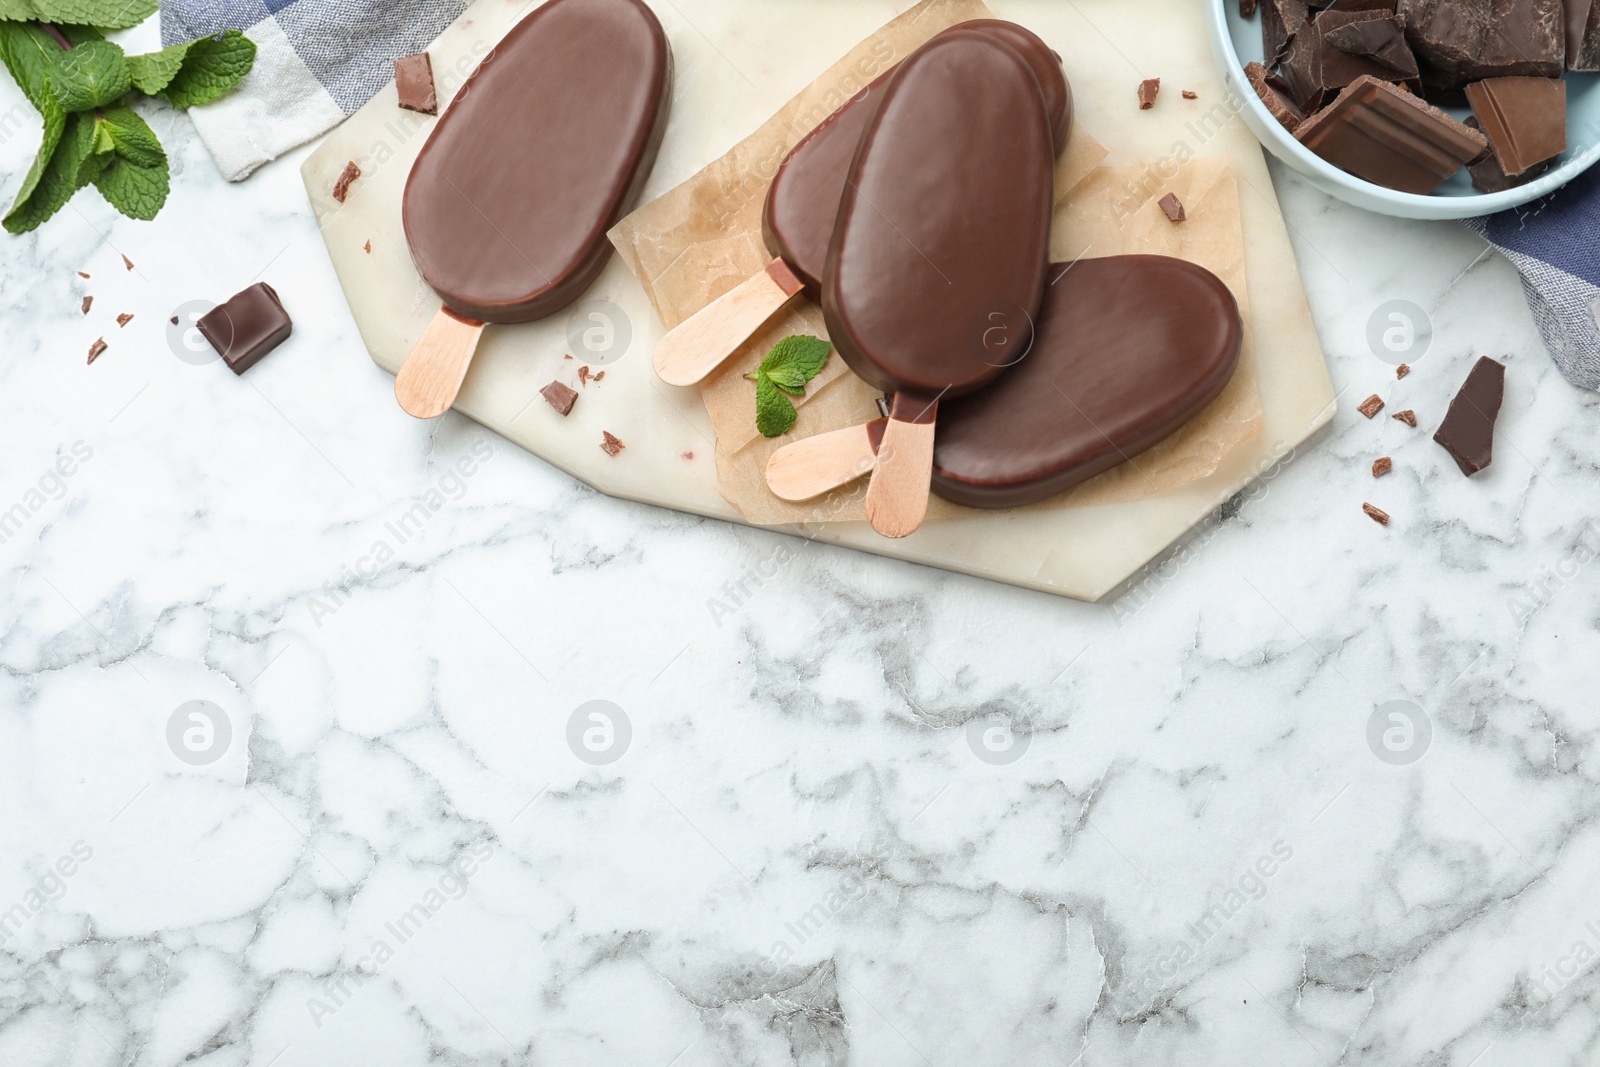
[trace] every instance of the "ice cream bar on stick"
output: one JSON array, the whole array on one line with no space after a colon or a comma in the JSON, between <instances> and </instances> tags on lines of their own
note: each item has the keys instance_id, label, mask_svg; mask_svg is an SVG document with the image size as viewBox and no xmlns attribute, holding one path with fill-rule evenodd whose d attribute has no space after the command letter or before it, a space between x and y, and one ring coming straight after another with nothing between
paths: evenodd
<instances>
[{"instance_id":1,"label":"ice cream bar on stick","mask_svg":"<svg viewBox=\"0 0 1600 1067\"><path fill-rule=\"evenodd\" d=\"M723 363L778 311L800 294L820 302L821 281L848 170L890 72L857 94L796 145L780 167L768 191L763 214L764 241L774 260L765 268L666 334L656 346L653 360L658 376L669 385L684 386L698 383ZM987 19L960 23L951 32L983 32L1013 47L1025 59L1037 79L1049 113L1056 153L1068 144L1073 118L1072 95L1058 55L1031 31L1008 21Z\"/></svg>"},{"instance_id":2,"label":"ice cream bar on stick","mask_svg":"<svg viewBox=\"0 0 1600 1067\"><path fill-rule=\"evenodd\" d=\"M823 278L822 302L830 339L857 377L895 397L866 498L867 518L880 535L903 538L916 530L926 513L938 405L982 388L1027 353L1045 288L1053 192L1054 132L1037 79L1022 54L989 34L957 28L939 36L908 57L887 83L849 171Z\"/></svg>"},{"instance_id":3,"label":"ice cream bar on stick","mask_svg":"<svg viewBox=\"0 0 1600 1067\"><path fill-rule=\"evenodd\" d=\"M432 418L449 409L459 391L485 325L532 322L564 309L592 285L613 252L605 233L631 208L650 172L665 130L672 85L672 60L666 36L652 11L639 0L550 0L516 25L469 77L421 150L407 181L401 211L413 261L443 305L397 375L396 394L402 408L417 418Z\"/></svg>"},{"instance_id":4,"label":"ice cream bar on stick","mask_svg":"<svg viewBox=\"0 0 1600 1067\"><path fill-rule=\"evenodd\" d=\"M1187 424L1221 392L1237 368L1243 330L1235 297L1217 277L1193 263L1168 257L1133 255L1054 264L1032 349L1022 362L982 392L942 405L931 480L935 494L968 507L991 509L1018 507L1042 501L1136 457ZM769 488L783 500L808 500L852 481L876 466L860 453L881 441L884 419L823 434L788 445L773 454L767 470Z\"/></svg>"}]
</instances>

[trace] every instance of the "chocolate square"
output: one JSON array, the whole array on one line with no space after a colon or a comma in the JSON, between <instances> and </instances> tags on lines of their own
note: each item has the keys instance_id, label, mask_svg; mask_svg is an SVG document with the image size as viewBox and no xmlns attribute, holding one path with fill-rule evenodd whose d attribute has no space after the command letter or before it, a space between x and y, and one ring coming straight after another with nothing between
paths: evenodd
<instances>
[{"instance_id":1,"label":"chocolate square","mask_svg":"<svg viewBox=\"0 0 1600 1067\"><path fill-rule=\"evenodd\" d=\"M1405 18L1408 39L1418 59L1434 68L1426 82L1430 99L1438 97L1448 102L1467 84L1488 78L1512 76L1558 77L1566 64L1566 0L1400 0L1397 11Z\"/></svg>"},{"instance_id":2,"label":"chocolate square","mask_svg":"<svg viewBox=\"0 0 1600 1067\"><path fill-rule=\"evenodd\" d=\"M1446 417L1433 439L1449 452L1465 475L1470 477L1491 465L1495 425L1503 401L1505 366L1489 357L1480 357L1449 407Z\"/></svg>"},{"instance_id":3,"label":"chocolate square","mask_svg":"<svg viewBox=\"0 0 1600 1067\"><path fill-rule=\"evenodd\" d=\"M1305 121L1296 132L1296 138L1324 159L1370 182L1401 191L1427 195L1488 148L1485 136L1400 88L1372 77L1363 77L1344 91L1332 105Z\"/></svg>"},{"instance_id":4,"label":"chocolate square","mask_svg":"<svg viewBox=\"0 0 1600 1067\"><path fill-rule=\"evenodd\" d=\"M1483 80L1466 86L1466 94L1482 131L1487 137L1502 171L1509 178L1516 178L1532 168L1561 154L1567 147L1567 95L1565 82L1558 79L1512 77Z\"/></svg>"},{"instance_id":5,"label":"chocolate square","mask_svg":"<svg viewBox=\"0 0 1600 1067\"><path fill-rule=\"evenodd\" d=\"M241 375L286 339L292 333L292 321L284 310L276 292L264 281L247 288L201 317L196 324L198 329L236 375Z\"/></svg>"},{"instance_id":6,"label":"chocolate square","mask_svg":"<svg viewBox=\"0 0 1600 1067\"><path fill-rule=\"evenodd\" d=\"M394 61L396 86L398 95L398 107L430 115L437 115L438 109L430 56L426 51L418 54L399 58Z\"/></svg>"}]
</instances>

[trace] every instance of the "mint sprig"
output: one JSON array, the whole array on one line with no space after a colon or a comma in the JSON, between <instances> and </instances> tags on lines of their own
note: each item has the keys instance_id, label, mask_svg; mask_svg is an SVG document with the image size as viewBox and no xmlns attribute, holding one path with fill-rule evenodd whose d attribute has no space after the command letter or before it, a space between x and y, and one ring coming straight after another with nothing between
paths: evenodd
<instances>
[{"instance_id":1,"label":"mint sprig","mask_svg":"<svg viewBox=\"0 0 1600 1067\"><path fill-rule=\"evenodd\" d=\"M34 229L61 208L79 190L91 184L122 214L139 219L153 219L168 198L170 177L167 155L147 122L130 107L140 96L164 96L174 107L185 108L211 102L235 87L253 65L257 46L235 30L141 55L127 56L119 45L105 40L103 31L134 26L156 12L156 0L0 0L0 60L43 119L41 147L2 223L14 234Z\"/></svg>"},{"instance_id":2,"label":"mint sprig","mask_svg":"<svg viewBox=\"0 0 1600 1067\"><path fill-rule=\"evenodd\" d=\"M780 340L765 356L757 371L744 377L756 382L756 427L765 437L772 438L788 433L797 421L797 411L790 397L804 396L806 384L825 367L831 348L829 343L811 335L793 335Z\"/></svg>"}]
</instances>

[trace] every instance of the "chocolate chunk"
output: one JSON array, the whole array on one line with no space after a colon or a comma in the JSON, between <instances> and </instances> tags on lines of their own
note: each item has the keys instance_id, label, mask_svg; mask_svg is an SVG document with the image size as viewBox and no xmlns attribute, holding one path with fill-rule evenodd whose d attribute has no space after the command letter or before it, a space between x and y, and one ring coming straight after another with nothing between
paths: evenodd
<instances>
[{"instance_id":1,"label":"chocolate chunk","mask_svg":"<svg viewBox=\"0 0 1600 1067\"><path fill-rule=\"evenodd\" d=\"M1406 409L1390 416L1395 420L1403 422L1412 427L1417 426L1417 418L1413 409Z\"/></svg>"},{"instance_id":2,"label":"chocolate chunk","mask_svg":"<svg viewBox=\"0 0 1600 1067\"><path fill-rule=\"evenodd\" d=\"M1486 80L1468 85L1464 90L1505 176L1514 178L1564 152L1567 146L1567 89L1565 81L1543 78L1507 77Z\"/></svg>"},{"instance_id":3,"label":"chocolate chunk","mask_svg":"<svg viewBox=\"0 0 1600 1067\"><path fill-rule=\"evenodd\" d=\"M247 288L198 319L196 326L236 375L241 375L288 337L292 331L292 322L284 310L276 292L264 281Z\"/></svg>"},{"instance_id":4,"label":"chocolate chunk","mask_svg":"<svg viewBox=\"0 0 1600 1067\"><path fill-rule=\"evenodd\" d=\"M1373 394L1360 404L1357 410L1367 418L1371 420L1384 406L1384 402L1380 396Z\"/></svg>"},{"instance_id":5,"label":"chocolate chunk","mask_svg":"<svg viewBox=\"0 0 1600 1067\"><path fill-rule=\"evenodd\" d=\"M1486 193L1496 193L1519 187L1537 179L1550 171L1556 165L1553 159L1533 166L1514 178L1506 175L1494 151L1487 147L1478 157L1467 165L1474 189ZM1481 132L1481 126L1476 116L1468 116L1464 121L1465 125Z\"/></svg>"},{"instance_id":6,"label":"chocolate chunk","mask_svg":"<svg viewBox=\"0 0 1600 1067\"><path fill-rule=\"evenodd\" d=\"M1370 503L1363 503L1362 507L1365 514L1381 525L1386 526L1390 524L1390 518L1389 514Z\"/></svg>"},{"instance_id":7,"label":"chocolate chunk","mask_svg":"<svg viewBox=\"0 0 1600 1067\"><path fill-rule=\"evenodd\" d=\"M1198 93L1192 90L1183 90L1181 94L1184 100L1198 100Z\"/></svg>"},{"instance_id":8,"label":"chocolate chunk","mask_svg":"<svg viewBox=\"0 0 1600 1067\"><path fill-rule=\"evenodd\" d=\"M560 381L552 381L539 392L560 415L565 416L569 414L573 407L579 394Z\"/></svg>"},{"instance_id":9,"label":"chocolate chunk","mask_svg":"<svg viewBox=\"0 0 1600 1067\"><path fill-rule=\"evenodd\" d=\"M170 317L169 322L173 325L178 325L180 321L178 316L175 315Z\"/></svg>"},{"instance_id":10,"label":"chocolate chunk","mask_svg":"<svg viewBox=\"0 0 1600 1067\"><path fill-rule=\"evenodd\" d=\"M1160 199L1159 206L1171 222L1176 223L1186 221L1187 217L1183 204L1175 194L1169 193Z\"/></svg>"},{"instance_id":11,"label":"chocolate chunk","mask_svg":"<svg viewBox=\"0 0 1600 1067\"><path fill-rule=\"evenodd\" d=\"M1246 74L1250 82L1272 116L1292 134L1307 117L1304 111L1293 98L1293 90L1281 77L1270 72L1260 63L1252 62L1246 66Z\"/></svg>"},{"instance_id":12,"label":"chocolate chunk","mask_svg":"<svg viewBox=\"0 0 1600 1067\"><path fill-rule=\"evenodd\" d=\"M1560 77L1566 59L1566 16L1563 0L1401 0L1397 11L1404 17L1411 46L1419 59L1433 68L1433 77L1429 79L1430 95L1458 91L1469 83L1495 77L1511 76Z\"/></svg>"},{"instance_id":13,"label":"chocolate chunk","mask_svg":"<svg viewBox=\"0 0 1600 1067\"><path fill-rule=\"evenodd\" d=\"M1481 357L1449 407L1446 417L1433 439L1449 452L1465 475L1471 476L1491 465L1494 429L1503 398L1505 366L1489 357Z\"/></svg>"},{"instance_id":14,"label":"chocolate chunk","mask_svg":"<svg viewBox=\"0 0 1600 1067\"><path fill-rule=\"evenodd\" d=\"M1386 64L1364 54L1354 54L1334 46L1327 35L1342 31L1354 42L1384 37L1385 21L1393 23L1393 33L1398 36L1402 33L1399 23L1379 13L1330 11L1321 13L1294 36L1284 63L1284 74L1301 106L1310 113L1321 110L1345 88L1365 75L1385 81L1400 81L1405 77ZM1419 74L1413 61L1409 77L1415 80ZM1400 51L1408 55L1403 39L1398 41Z\"/></svg>"},{"instance_id":15,"label":"chocolate chunk","mask_svg":"<svg viewBox=\"0 0 1600 1067\"><path fill-rule=\"evenodd\" d=\"M125 327L127 323L133 319L134 315L130 313L119 313L116 318L119 327Z\"/></svg>"},{"instance_id":16,"label":"chocolate chunk","mask_svg":"<svg viewBox=\"0 0 1600 1067\"><path fill-rule=\"evenodd\" d=\"M1402 363L1397 366L1396 371L1396 380L1405 378L1410 371L1410 368L1408 364Z\"/></svg>"},{"instance_id":17,"label":"chocolate chunk","mask_svg":"<svg viewBox=\"0 0 1600 1067\"><path fill-rule=\"evenodd\" d=\"M1391 471L1393 467L1393 463L1390 457L1385 456L1377 459L1373 462L1372 469L1372 476L1376 478L1381 477Z\"/></svg>"},{"instance_id":18,"label":"chocolate chunk","mask_svg":"<svg viewBox=\"0 0 1600 1067\"><path fill-rule=\"evenodd\" d=\"M606 372L602 370L594 374L592 380L598 383L604 379Z\"/></svg>"},{"instance_id":19,"label":"chocolate chunk","mask_svg":"<svg viewBox=\"0 0 1600 1067\"><path fill-rule=\"evenodd\" d=\"M615 457L626 447L620 439L616 437L608 431L602 431L603 436L603 440L600 447L609 455Z\"/></svg>"},{"instance_id":20,"label":"chocolate chunk","mask_svg":"<svg viewBox=\"0 0 1600 1067\"><path fill-rule=\"evenodd\" d=\"M1159 78L1143 80L1140 85L1138 91L1139 106L1141 110L1149 110L1154 107L1160 88L1161 83Z\"/></svg>"},{"instance_id":21,"label":"chocolate chunk","mask_svg":"<svg viewBox=\"0 0 1600 1067\"><path fill-rule=\"evenodd\" d=\"M1265 65L1270 68L1279 66L1286 58L1291 41L1309 21L1310 15L1307 0L1264 0L1261 10Z\"/></svg>"},{"instance_id":22,"label":"chocolate chunk","mask_svg":"<svg viewBox=\"0 0 1600 1067\"><path fill-rule=\"evenodd\" d=\"M86 295L82 298L81 307L82 314L87 315L91 310L93 299L93 295Z\"/></svg>"},{"instance_id":23,"label":"chocolate chunk","mask_svg":"<svg viewBox=\"0 0 1600 1067\"><path fill-rule=\"evenodd\" d=\"M1590 0L1567 0L1566 55L1566 69L1576 72L1600 72L1600 4Z\"/></svg>"},{"instance_id":24,"label":"chocolate chunk","mask_svg":"<svg viewBox=\"0 0 1600 1067\"><path fill-rule=\"evenodd\" d=\"M77 274L84 279L88 279L92 276L88 273L83 271L78 271Z\"/></svg>"},{"instance_id":25,"label":"chocolate chunk","mask_svg":"<svg viewBox=\"0 0 1600 1067\"><path fill-rule=\"evenodd\" d=\"M1242 18L1249 19L1255 16L1257 9L1257 0L1240 0L1240 13Z\"/></svg>"},{"instance_id":26,"label":"chocolate chunk","mask_svg":"<svg viewBox=\"0 0 1600 1067\"><path fill-rule=\"evenodd\" d=\"M1391 84L1372 77L1363 77L1342 92L1332 105L1305 121L1295 133L1299 140L1322 158L1364 179L1402 192L1429 194L1464 165L1478 157L1487 146L1487 138L1437 108Z\"/></svg>"},{"instance_id":27,"label":"chocolate chunk","mask_svg":"<svg viewBox=\"0 0 1600 1067\"><path fill-rule=\"evenodd\" d=\"M136 268L134 264L124 253L121 257L125 265L126 270L130 272Z\"/></svg>"},{"instance_id":28,"label":"chocolate chunk","mask_svg":"<svg viewBox=\"0 0 1600 1067\"><path fill-rule=\"evenodd\" d=\"M87 363L91 365L108 347L103 337L96 340L88 350Z\"/></svg>"},{"instance_id":29,"label":"chocolate chunk","mask_svg":"<svg viewBox=\"0 0 1600 1067\"><path fill-rule=\"evenodd\" d=\"M358 165L353 161L349 161L334 184L332 191L333 198L341 204L345 203L351 184L361 176L361 171Z\"/></svg>"},{"instance_id":30,"label":"chocolate chunk","mask_svg":"<svg viewBox=\"0 0 1600 1067\"><path fill-rule=\"evenodd\" d=\"M370 239L364 243L364 251L368 254L370 254L372 249Z\"/></svg>"},{"instance_id":31,"label":"chocolate chunk","mask_svg":"<svg viewBox=\"0 0 1600 1067\"><path fill-rule=\"evenodd\" d=\"M1365 57L1392 71L1399 81L1416 82L1420 76L1419 63L1406 40L1404 24L1396 16L1365 12L1329 12L1321 16L1323 38L1328 45L1349 55Z\"/></svg>"},{"instance_id":32,"label":"chocolate chunk","mask_svg":"<svg viewBox=\"0 0 1600 1067\"><path fill-rule=\"evenodd\" d=\"M426 51L418 54L394 59L395 77L399 107L428 115L437 115L438 108L430 56Z\"/></svg>"}]
</instances>

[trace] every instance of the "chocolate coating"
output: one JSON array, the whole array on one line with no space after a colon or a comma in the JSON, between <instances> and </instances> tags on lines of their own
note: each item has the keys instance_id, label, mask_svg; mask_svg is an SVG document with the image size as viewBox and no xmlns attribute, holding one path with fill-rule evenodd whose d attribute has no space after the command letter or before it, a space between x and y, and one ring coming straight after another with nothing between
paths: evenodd
<instances>
[{"instance_id":1,"label":"chocolate coating","mask_svg":"<svg viewBox=\"0 0 1600 1067\"><path fill-rule=\"evenodd\" d=\"M1025 346L1043 296L1052 206L1054 147L1043 96L1032 70L1014 49L981 32L957 28L935 38L903 62L886 85L849 172L824 276L823 307L831 340L856 375L878 388L933 400L971 393L998 375Z\"/></svg>"},{"instance_id":2,"label":"chocolate coating","mask_svg":"<svg viewBox=\"0 0 1600 1067\"><path fill-rule=\"evenodd\" d=\"M412 168L404 195L403 220L415 265L451 312L483 322L514 323L538 320L567 306L589 287L613 252L605 232L629 210L648 176L664 132L671 91L671 60L668 42L654 14L639 0L551 0L516 25L473 72L435 128Z\"/></svg>"},{"instance_id":3,"label":"chocolate coating","mask_svg":"<svg viewBox=\"0 0 1600 1067\"><path fill-rule=\"evenodd\" d=\"M1242 325L1234 295L1215 275L1190 262L1161 256L1135 255L1083 260L1054 266L1032 349L1019 365L981 392L940 406L931 489L939 496L965 506L989 509L1020 507L1052 497L1142 453L1182 427L1219 394L1235 372L1242 340Z\"/></svg>"},{"instance_id":4,"label":"chocolate coating","mask_svg":"<svg viewBox=\"0 0 1600 1067\"><path fill-rule=\"evenodd\" d=\"M893 71L874 81L815 128L792 149L770 185L763 215L763 233L770 254L785 260L812 300L820 300L823 273L847 175L863 132L875 109L879 93ZM983 31L1014 47L1028 62L1040 84L1050 117L1057 154L1064 149L1070 136L1073 114L1072 95L1058 56L1034 33L1016 24L1000 20L971 20L953 29Z\"/></svg>"}]
</instances>

